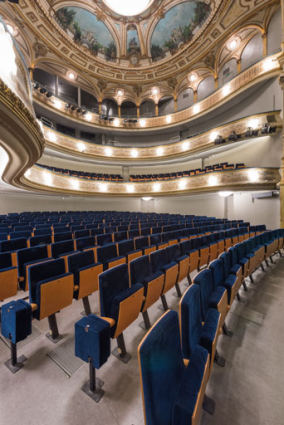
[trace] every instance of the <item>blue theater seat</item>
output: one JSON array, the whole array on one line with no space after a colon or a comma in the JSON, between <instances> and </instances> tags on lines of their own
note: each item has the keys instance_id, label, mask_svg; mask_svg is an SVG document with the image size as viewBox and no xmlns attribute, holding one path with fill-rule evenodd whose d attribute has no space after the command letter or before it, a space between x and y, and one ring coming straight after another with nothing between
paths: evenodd
<instances>
[{"instance_id":1,"label":"blue theater seat","mask_svg":"<svg viewBox=\"0 0 284 425\"><path fill-rule=\"evenodd\" d=\"M126 351L123 334L124 330L139 316L144 298L144 289L141 283L134 284L130 287L129 282L128 267L125 263L104 272L99 277L99 290L100 316L111 324L111 337L117 339L118 347L114 350L113 354L121 360L125 362L129 362L130 356Z\"/></svg>"},{"instance_id":2,"label":"blue theater seat","mask_svg":"<svg viewBox=\"0 0 284 425\"><path fill-rule=\"evenodd\" d=\"M210 372L211 373L212 368L215 357L219 365L224 366L225 364L224 359L220 358L216 349L220 326L220 313L214 309L209 309L208 313L204 322L202 322L201 315L200 292L199 286L193 284L187 289L180 302L179 309L182 345L182 351L184 359L190 360L193 352L196 346L199 345L205 348L209 352L211 361Z\"/></svg>"},{"instance_id":3,"label":"blue theater seat","mask_svg":"<svg viewBox=\"0 0 284 425\"><path fill-rule=\"evenodd\" d=\"M94 253L91 249L87 251L78 253L68 256L68 272L74 274L74 286L75 284L74 298L78 300L82 298L84 306L86 315L91 314L91 311L88 296L94 292L98 290L98 278L99 274L103 272L103 265L100 263L95 263L95 258Z\"/></svg>"},{"instance_id":4,"label":"blue theater seat","mask_svg":"<svg viewBox=\"0 0 284 425\"><path fill-rule=\"evenodd\" d=\"M34 232L34 236L48 235L52 235L52 230L49 228L45 228L41 229L35 229Z\"/></svg>"},{"instance_id":5,"label":"blue theater seat","mask_svg":"<svg viewBox=\"0 0 284 425\"><path fill-rule=\"evenodd\" d=\"M117 243L113 243L97 248L97 260L103 264L104 271L105 270L106 270L116 266L122 264L126 263L126 257L124 256L119 256L118 254L117 247Z\"/></svg>"},{"instance_id":6,"label":"blue theater seat","mask_svg":"<svg viewBox=\"0 0 284 425\"><path fill-rule=\"evenodd\" d=\"M122 231L116 232L115 232L113 236L114 240L114 242L118 242L127 240L128 238L128 234L127 230Z\"/></svg>"},{"instance_id":7,"label":"blue theater seat","mask_svg":"<svg viewBox=\"0 0 284 425\"><path fill-rule=\"evenodd\" d=\"M176 284L177 291L179 296L181 296L180 290L178 285L183 279L188 278L189 270L190 263L188 254L182 255L181 250L179 244L175 244L166 248L167 260L168 263L175 262L178 264L178 276Z\"/></svg>"},{"instance_id":8,"label":"blue theater seat","mask_svg":"<svg viewBox=\"0 0 284 425\"><path fill-rule=\"evenodd\" d=\"M27 243L27 239L25 238L18 238L20 239L15 239L11 240L3 241L0 242L0 253L9 252L13 253L12 254L12 262L13 266L17 266L17 258L16 251L20 249L27 248L28 244Z\"/></svg>"},{"instance_id":9,"label":"blue theater seat","mask_svg":"<svg viewBox=\"0 0 284 425\"><path fill-rule=\"evenodd\" d=\"M198 269L199 259L199 250L195 249L193 249L192 244L192 240L188 240L188 241L181 242L179 245L181 253L182 256L186 254L189 258L189 269L187 279L188 277L188 282L190 285L191 281L191 277L190 274Z\"/></svg>"},{"instance_id":10,"label":"blue theater seat","mask_svg":"<svg viewBox=\"0 0 284 425\"><path fill-rule=\"evenodd\" d=\"M130 266L130 276L131 286L135 285L138 283L142 284L144 288L144 293L145 301L143 302L141 310L144 321L145 328L149 330L151 326L147 309L156 302L162 294L163 289L164 285L165 276L163 272L161 271L154 273L151 272L150 260L148 255L145 255L135 260L131 261Z\"/></svg>"},{"instance_id":11,"label":"blue theater seat","mask_svg":"<svg viewBox=\"0 0 284 425\"><path fill-rule=\"evenodd\" d=\"M228 309L230 308L234 300L236 294L238 290L238 279L236 274L231 274L227 275L228 271L230 272L230 265L229 261L230 259L230 255L213 261L209 266L209 268L212 272L213 281L214 289L217 290L219 286L223 286L227 290L228 298ZM226 266L226 270L225 267L223 267Z\"/></svg>"},{"instance_id":12,"label":"blue theater seat","mask_svg":"<svg viewBox=\"0 0 284 425\"><path fill-rule=\"evenodd\" d=\"M86 229L87 230L76 230L74 233L74 238L76 239L90 236L90 230Z\"/></svg>"},{"instance_id":13,"label":"blue theater seat","mask_svg":"<svg viewBox=\"0 0 284 425\"><path fill-rule=\"evenodd\" d=\"M113 243L112 233L106 233L104 234L100 234L96 236L96 242L98 246L105 246L105 245Z\"/></svg>"},{"instance_id":14,"label":"blue theater seat","mask_svg":"<svg viewBox=\"0 0 284 425\"><path fill-rule=\"evenodd\" d=\"M51 256L55 259L60 258L64 258L66 266L66 270L67 268L67 259L68 255L70 255L76 252L74 246L74 240L68 240L66 241L58 242L51 244Z\"/></svg>"},{"instance_id":15,"label":"blue theater seat","mask_svg":"<svg viewBox=\"0 0 284 425\"><path fill-rule=\"evenodd\" d=\"M156 249L163 249L167 247L168 247L168 242L163 242L162 239L162 234L160 233L155 234L149 235L149 241L150 245L155 245L156 247Z\"/></svg>"},{"instance_id":16,"label":"blue theater seat","mask_svg":"<svg viewBox=\"0 0 284 425\"><path fill-rule=\"evenodd\" d=\"M133 260L137 258L142 256L142 250L136 250L134 246L134 240L129 240L131 239L123 241L122 241L118 243L118 255L121 256L125 256L126 258L127 263L129 263Z\"/></svg>"},{"instance_id":17,"label":"blue theater seat","mask_svg":"<svg viewBox=\"0 0 284 425\"><path fill-rule=\"evenodd\" d=\"M165 311L168 309L167 301L165 295L168 291L176 285L177 290L179 294L180 292L179 287L177 283L179 268L178 264L174 261L168 263L167 258L167 254L165 249L161 249L150 254L150 258L151 270L152 273L163 272L165 276L164 285L161 296L162 304Z\"/></svg>"},{"instance_id":18,"label":"blue theater seat","mask_svg":"<svg viewBox=\"0 0 284 425\"><path fill-rule=\"evenodd\" d=\"M58 342L61 338L58 331L55 314L66 307L72 304L74 289L74 276L70 273L66 273L65 263L64 259L51 260L51 261L30 266L28 271L29 293L29 297L33 312L33 317L38 320L42 320L47 317L49 322L50 332L46 336L54 342Z\"/></svg>"},{"instance_id":19,"label":"blue theater seat","mask_svg":"<svg viewBox=\"0 0 284 425\"><path fill-rule=\"evenodd\" d=\"M192 354L190 364L186 367L184 364L181 349L178 314L173 311L168 311L162 317L150 330L140 344L138 348L138 359L141 381L141 389L145 420L145 425L181 425L198 424L205 395L205 389L209 377L210 361L210 357L208 351L200 346L196 346Z\"/></svg>"},{"instance_id":20,"label":"blue theater seat","mask_svg":"<svg viewBox=\"0 0 284 425\"><path fill-rule=\"evenodd\" d=\"M73 236L71 232L63 232L65 233L60 233L54 234L53 239L54 242L59 242L68 240L72 240L73 238Z\"/></svg>"},{"instance_id":21,"label":"blue theater seat","mask_svg":"<svg viewBox=\"0 0 284 425\"><path fill-rule=\"evenodd\" d=\"M221 315L220 320L220 327L222 327L224 334L231 337L232 333L228 330L225 321L228 311L228 294L226 288L222 286L217 286L215 289L213 278L213 274L211 269L206 268L197 274L194 279L192 283L199 285L200 289L201 301L201 311L202 321L205 321L207 315L210 308L215 309L219 311Z\"/></svg>"},{"instance_id":22,"label":"blue theater seat","mask_svg":"<svg viewBox=\"0 0 284 425\"><path fill-rule=\"evenodd\" d=\"M37 246L35 247L22 249L17 251L17 255L18 273L20 289L24 291L28 291L28 268L32 265L37 263L46 261L51 260L48 255L48 251L47 246Z\"/></svg>"},{"instance_id":23,"label":"blue theater seat","mask_svg":"<svg viewBox=\"0 0 284 425\"><path fill-rule=\"evenodd\" d=\"M16 295L18 288L18 272L17 268L13 266L12 257L12 253L0 253L0 301L2 301Z\"/></svg>"},{"instance_id":24,"label":"blue theater seat","mask_svg":"<svg viewBox=\"0 0 284 425\"><path fill-rule=\"evenodd\" d=\"M150 245L148 236L142 236L135 239L135 248L143 251L143 255L147 255L157 250L155 245Z\"/></svg>"}]
</instances>

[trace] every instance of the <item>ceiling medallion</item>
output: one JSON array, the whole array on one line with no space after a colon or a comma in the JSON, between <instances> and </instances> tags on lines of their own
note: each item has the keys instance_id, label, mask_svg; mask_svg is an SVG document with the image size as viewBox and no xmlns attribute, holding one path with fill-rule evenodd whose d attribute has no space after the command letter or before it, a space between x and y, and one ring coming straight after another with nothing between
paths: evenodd
<instances>
[{"instance_id":1,"label":"ceiling medallion","mask_svg":"<svg viewBox=\"0 0 284 425\"><path fill-rule=\"evenodd\" d=\"M140 14L150 7L154 0L141 0L137 1L129 0L103 0L104 3L114 12L120 15L125 16L135 16Z\"/></svg>"},{"instance_id":2,"label":"ceiling medallion","mask_svg":"<svg viewBox=\"0 0 284 425\"><path fill-rule=\"evenodd\" d=\"M138 53L132 53L134 54L130 54L129 58L129 62L131 66L135 67L139 66L140 60L141 55Z\"/></svg>"}]
</instances>

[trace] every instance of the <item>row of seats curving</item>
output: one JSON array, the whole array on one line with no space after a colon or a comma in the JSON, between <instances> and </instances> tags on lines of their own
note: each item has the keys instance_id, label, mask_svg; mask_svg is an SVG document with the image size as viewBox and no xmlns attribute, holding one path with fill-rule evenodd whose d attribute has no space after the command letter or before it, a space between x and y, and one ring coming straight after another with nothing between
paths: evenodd
<instances>
[{"instance_id":1,"label":"row of seats curving","mask_svg":"<svg viewBox=\"0 0 284 425\"><path fill-rule=\"evenodd\" d=\"M194 176L220 171L240 169L246 168L245 164L241 163L235 164L237 165L232 164L228 164L228 162L224 162L226 163L215 164L211 166L207 166L203 169L197 168L199 169L193 169L186 171L177 172L171 173L151 174L145 175L130 175L130 181L136 182L143 181L166 180L176 179L178 178Z\"/></svg>"},{"instance_id":2,"label":"row of seats curving","mask_svg":"<svg viewBox=\"0 0 284 425\"><path fill-rule=\"evenodd\" d=\"M52 166L49 166L41 164L35 164L38 166L49 170L53 172L59 173L67 176L81 178L92 180L113 181L119 182L123 181L123 177L119 174L113 174L93 173L73 170L60 168Z\"/></svg>"},{"instance_id":3,"label":"row of seats curving","mask_svg":"<svg viewBox=\"0 0 284 425\"><path fill-rule=\"evenodd\" d=\"M95 264L93 251L69 254L66 261L62 258L32 265L28 271L30 302L18 301L10 302L2 307L2 334L10 338L14 345L31 331L30 320L23 320L21 326L14 327L18 315L41 320L48 316L51 327L56 329L55 313L70 305L72 300L98 289L99 293L100 317L90 314L75 324L75 351L77 356L90 363L92 373L106 362L110 354L110 338L117 339L118 346L112 353L125 362L130 360L124 342L123 333L137 318L141 311L147 329L152 325L145 318L145 312L171 289L187 277L190 283L191 263L195 270L203 268L195 277L190 287L181 297L179 319L176 312L168 311L168 305L163 303L163 309L168 312L150 329L138 348L144 407L147 425L158 425L166 423L183 424L190 420L197 424L205 397L205 408L210 410L210 402L204 395L214 360L220 365L225 365L216 348L221 328L226 336L232 336L225 324L226 317L236 296L242 284L246 290L245 278L250 276L269 259L273 262L273 255L282 251L284 230L267 231L251 226L244 231L240 228L230 230L228 235L223 230L176 243L150 253L134 252L135 257L112 257L114 245L119 249L116 243L97 248L97 255L109 253L108 260ZM97 388L92 378L92 393L102 395L102 390ZM95 268L101 266L100 273L96 274ZM98 285L87 289L91 282ZM166 401L167 407L161 410ZM86 284L82 284L85 276ZM158 364L162 356L163 362Z\"/></svg>"}]
</instances>

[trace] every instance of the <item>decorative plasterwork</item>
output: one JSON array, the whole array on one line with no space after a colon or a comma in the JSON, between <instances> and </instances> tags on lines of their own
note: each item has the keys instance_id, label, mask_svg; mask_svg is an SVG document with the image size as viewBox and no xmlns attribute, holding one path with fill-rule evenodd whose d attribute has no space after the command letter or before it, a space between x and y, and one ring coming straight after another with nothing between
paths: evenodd
<instances>
[{"instance_id":1,"label":"decorative plasterwork","mask_svg":"<svg viewBox=\"0 0 284 425\"><path fill-rule=\"evenodd\" d=\"M44 129L46 140L46 146L54 150L90 159L105 160L109 163L113 162L126 161L138 163L142 161L164 161L175 158L189 157L198 153L215 148L214 140L220 135L223 139L227 139L233 130L243 137L248 128L251 127L256 130L260 130L263 125L268 122L273 126L277 126L277 129L282 128L282 122L280 116L280 111L274 111L272 112L250 116L210 130L202 134L177 143L167 144L159 144L159 150L155 147L148 147L138 148L134 145L128 148L122 147L110 147L87 142L69 137L45 127ZM133 155L133 148L135 148L135 158ZM263 136L259 133L259 137Z\"/></svg>"},{"instance_id":2,"label":"decorative plasterwork","mask_svg":"<svg viewBox=\"0 0 284 425\"><path fill-rule=\"evenodd\" d=\"M277 184L280 180L279 168L251 168L236 170L219 172L162 182L132 183L121 183L90 181L62 175L34 166L29 172L28 176L22 178L21 182L24 188L49 193L95 196L145 196L155 196L184 195L199 192L215 192L221 190L252 190L275 189Z\"/></svg>"},{"instance_id":3,"label":"decorative plasterwork","mask_svg":"<svg viewBox=\"0 0 284 425\"><path fill-rule=\"evenodd\" d=\"M186 109L169 115L149 118L144 118L135 124L126 124L123 119L118 118L110 122L102 120L98 114L90 114L87 118L77 113L66 110L64 102L55 103L53 98L49 99L42 95L37 91L34 92L34 101L43 105L57 113L68 117L72 120L97 127L111 128L117 131L121 130L142 131L152 129L156 130L161 128L174 126L194 119L211 111L247 89L263 80L279 75L280 71L280 65L277 59L281 53L278 53L255 64L241 73L224 86L205 99ZM135 103L138 105L150 97L154 98L149 90L134 98ZM170 88L162 86L161 91L157 95L157 103L159 98L171 93ZM113 88L113 98L115 98L115 88ZM106 90L101 92L106 93Z\"/></svg>"},{"instance_id":4,"label":"decorative plasterwork","mask_svg":"<svg viewBox=\"0 0 284 425\"><path fill-rule=\"evenodd\" d=\"M216 47L226 39L228 35L235 31L244 24L249 24L250 19L261 25L265 9L269 15L269 6L278 5L280 0L250 0L245 2L241 0L220 0L215 2L215 14L210 23L201 32L194 44L187 46L173 56L154 64L145 63L141 60L139 69L129 67L129 62L124 70L122 62L116 64L106 63L78 46L70 40L63 30L51 19L54 12L54 8L60 6L61 2L50 6L47 1L31 0L21 0L20 7L11 6L25 24L26 28L33 37L37 37L40 43L46 45L50 50L49 55L54 55L67 61L76 72L84 72L96 78L135 84L166 80L183 72L188 72L194 67L199 66L208 67L210 55L214 54Z\"/></svg>"}]
</instances>

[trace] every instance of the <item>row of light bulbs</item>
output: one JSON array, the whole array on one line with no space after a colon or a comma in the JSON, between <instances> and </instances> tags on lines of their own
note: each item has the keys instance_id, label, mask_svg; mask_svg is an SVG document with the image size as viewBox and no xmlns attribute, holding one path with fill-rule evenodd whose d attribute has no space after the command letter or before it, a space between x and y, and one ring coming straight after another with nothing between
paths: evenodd
<instances>
[{"instance_id":1,"label":"row of light bulbs","mask_svg":"<svg viewBox=\"0 0 284 425\"><path fill-rule=\"evenodd\" d=\"M277 62L270 58L263 62L263 68L265 72L272 70ZM232 89L230 84L226 84L222 89L222 93L223 97L227 97L231 93ZM196 104L192 107L192 111L194 115L200 113L201 109L200 104ZM120 119L116 117L111 123L116 127L120 126L124 122ZM54 106L58 109L62 108L62 104L61 100L55 98L54 102ZM145 127L148 122L144 119L139 119L137 124L141 127ZM88 121L92 121L93 115L90 111L83 116ZM197 80L197 75L194 73L192 73L189 78L190 81L193 82ZM167 115L166 118L166 123L169 124L172 122L172 115ZM67 75L71 79L75 79L75 74L71 72ZM159 91L158 88L152 89L152 94L156 95ZM120 96L122 96L124 92L122 90L118 90L117 93Z\"/></svg>"},{"instance_id":2,"label":"row of light bulbs","mask_svg":"<svg viewBox=\"0 0 284 425\"><path fill-rule=\"evenodd\" d=\"M260 178L258 170L252 169L246 170L248 178L251 183L258 183ZM43 178L45 185L49 186L53 186L53 177L51 173L44 171L43 174ZM218 186L219 182L219 178L215 175L209 175L208 178L208 186L213 187ZM69 178L68 180L70 183L70 188L74 190L80 190L80 181L75 178ZM104 193L108 192L109 184L104 182L100 183L97 183L98 189L99 191ZM178 183L176 190L186 190L188 181L182 178ZM152 192L160 192L163 188L163 184L158 182L152 184ZM126 189L127 193L136 193L136 188L140 187L133 184L126 184ZM31 176L31 170L29 170L25 173L25 177L28 178ZM227 191L223 193L228 193Z\"/></svg>"},{"instance_id":3,"label":"row of light bulbs","mask_svg":"<svg viewBox=\"0 0 284 425\"><path fill-rule=\"evenodd\" d=\"M252 128L254 131L254 129L258 129L260 125L259 121L256 119L252 119L248 121L248 127ZM56 143L57 139L57 135L53 132L49 131L48 134L48 138L50 142L55 143ZM190 148L190 141L186 140L181 145L181 151L185 152L186 151ZM78 151L84 153L86 150L86 146L83 142L79 142L78 141L77 146ZM130 150L130 156L133 158L138 158L139 156L139 150L134 148ZM113 149L110 147L105 147L104 152L107 157L109 157L113 156ZM215 131L211 131L210 136L209 135L210 141L214 142L218 136L220 134ZM158 156L162 156L165 154L165 150L162 146L156 148L156 155Z\"/></svg>"}]
</instances>

